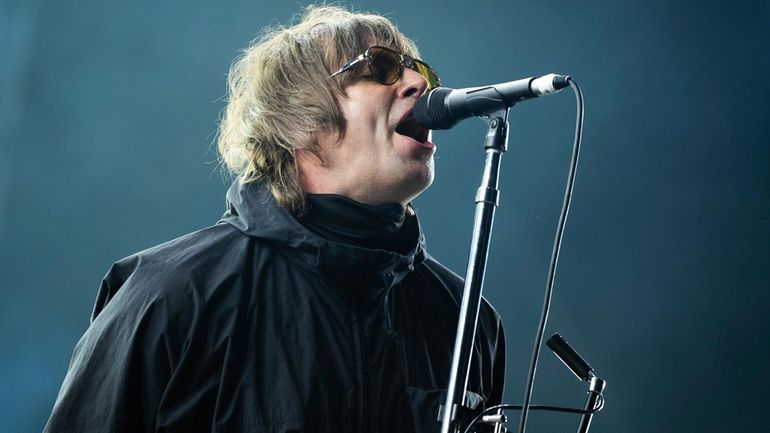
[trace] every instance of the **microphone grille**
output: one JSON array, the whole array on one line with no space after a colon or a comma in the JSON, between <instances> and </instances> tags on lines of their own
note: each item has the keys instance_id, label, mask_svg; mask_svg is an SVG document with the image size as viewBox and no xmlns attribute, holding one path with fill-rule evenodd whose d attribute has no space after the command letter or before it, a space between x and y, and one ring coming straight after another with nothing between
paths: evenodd
<instances>
[{"instance_id":1,"label":"microphone grille","mask_svg":"<svg viewBox=\"0 0 770 433\"><path fill-rule=\"evenodd\" d=\"M429 92L418 99L413 109L413 115L416 122L421 126L428 129L449 129L457 123L444 102L448 95L451 93L452 89L440 87Z\"/></svg>"}]
</instances>

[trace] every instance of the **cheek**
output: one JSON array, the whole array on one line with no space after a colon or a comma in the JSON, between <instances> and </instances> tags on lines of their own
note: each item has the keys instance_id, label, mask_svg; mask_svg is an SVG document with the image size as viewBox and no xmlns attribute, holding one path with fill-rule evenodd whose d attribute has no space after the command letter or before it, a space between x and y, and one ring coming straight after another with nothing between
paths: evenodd
<instances>
[{"instance_id":1,"label":"cheek","mask_svg":"<svg viewBox=\"0 0 770 433\"><path fill-rule=\"evenodd\" d=\"M347 126L350 131L360 135L373 134L376 129L378 129L378 116L376 112L364 104L350 104L345 111L343 111L347 122Z\"/></svg>"}]
</instances>

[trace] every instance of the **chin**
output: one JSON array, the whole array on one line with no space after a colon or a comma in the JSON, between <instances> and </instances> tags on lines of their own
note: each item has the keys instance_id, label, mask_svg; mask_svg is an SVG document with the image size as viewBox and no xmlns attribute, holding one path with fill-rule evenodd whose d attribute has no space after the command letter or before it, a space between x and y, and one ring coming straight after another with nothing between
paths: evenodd
<instances>
[{"instance_id":1,"label":"chin","mask_svg":"<svg viewBox=\"0 0 770 433\"><path fill-rule=\"evenodd\" d=\"M433 161L431 160L429 164L422 166L422 169L411 178L407 185L404 185L403 189L405 192L406 199L401 202L404 204L410 202L430 187L433 182L434 178Z\"/></svg>"}]
</instances>

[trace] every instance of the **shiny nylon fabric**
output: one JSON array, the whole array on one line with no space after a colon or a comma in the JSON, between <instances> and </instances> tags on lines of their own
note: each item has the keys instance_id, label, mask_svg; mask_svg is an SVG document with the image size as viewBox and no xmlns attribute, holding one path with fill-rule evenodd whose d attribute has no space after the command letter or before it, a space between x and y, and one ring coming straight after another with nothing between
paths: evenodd
<instances>
[{"instance_id":1,"label":"shiny nylon fabric","mask_svg":"<svg viewBox=\"0 0 770 433\"><path fill-rule=\"evenodd\" d=\"M412 252L405 255L330 242L308 231L272 199L264 185L235 183L228 193L228 210L219 224L127 257L113 265L100 286L90 326L78 344L45 432L432 432L440 429L435 420L449 373L462 281L426 254L418 224ZM483 399L479 407L500 403L502 395L504 360L502 325L495 311L485 302L482 306L469 388ZM395 338L383 327L387 292L389 297Z\"/></svg>"}]
</instances>

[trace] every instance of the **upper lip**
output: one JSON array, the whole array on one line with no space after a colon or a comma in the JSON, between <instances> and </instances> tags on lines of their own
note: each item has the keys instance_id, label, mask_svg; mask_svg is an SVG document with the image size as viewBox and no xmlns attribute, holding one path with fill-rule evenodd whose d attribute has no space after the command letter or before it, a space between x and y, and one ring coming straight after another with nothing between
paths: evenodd
<instances>
[{"instance_id":1,"label":"upper lip","mask_svg":"<svg viewBox=\"0 0 770 433\"><path fill-rule=\"evenodd\" d=\"M409 109L404 113L398 122L396 126L400 125L402 123L411 117L413 117L413 109Z\"/></svg>"}]
</instances>

